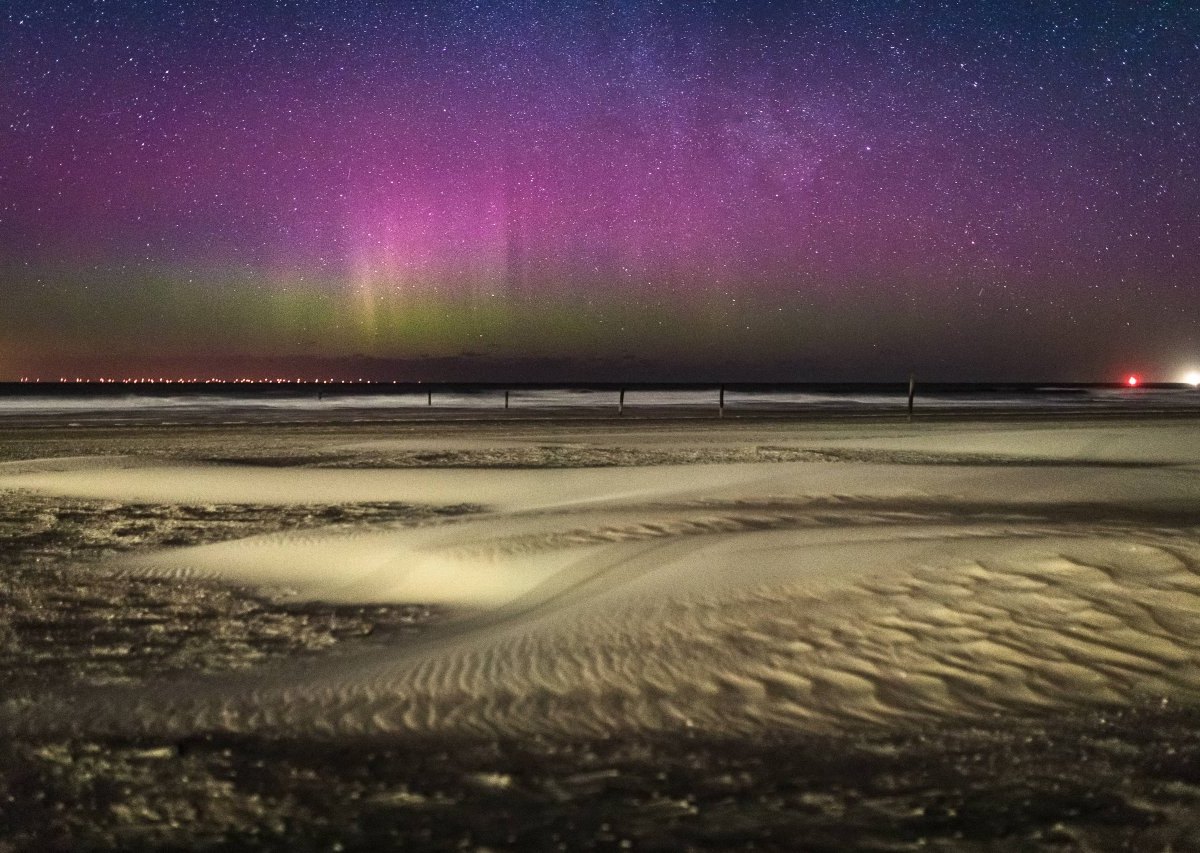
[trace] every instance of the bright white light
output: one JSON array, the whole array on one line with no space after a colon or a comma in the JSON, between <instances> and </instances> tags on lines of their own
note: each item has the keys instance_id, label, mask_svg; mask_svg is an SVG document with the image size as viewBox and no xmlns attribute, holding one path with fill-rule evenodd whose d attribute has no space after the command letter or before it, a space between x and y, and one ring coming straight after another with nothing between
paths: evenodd
<instances>
[{"instance_id":1,"label":"bright white light","mask_svg":"<svg viewBox=\"0 0 1200 853\"><path fill-rule=\"evenodd\" d=\"M1184 378L1184 382L1194 387L1200 387L1200 371L1193 370L1187 373Z\"/></svg>"}]
</instances>

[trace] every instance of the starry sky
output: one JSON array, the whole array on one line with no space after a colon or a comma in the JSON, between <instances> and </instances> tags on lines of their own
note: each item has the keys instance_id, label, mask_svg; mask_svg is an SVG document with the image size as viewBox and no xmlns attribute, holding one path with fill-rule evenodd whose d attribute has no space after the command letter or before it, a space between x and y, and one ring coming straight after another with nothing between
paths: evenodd
<instances>
[{"instance_id":1,"label":"starry sky","mask_svg":"<svg viewBox=\"0 0 1200 853\"><path fill-rule=\"evenodd\" d=\"M910 371L941 381L1107 381L1134 371L1167 382L1200 365L1200 4L1177 2L799 2L795 0L532 0L388 2L357 0L6 0L0 21L0 376L286 376L415 380L894 380Z\"/></svg>"}]
</instances>

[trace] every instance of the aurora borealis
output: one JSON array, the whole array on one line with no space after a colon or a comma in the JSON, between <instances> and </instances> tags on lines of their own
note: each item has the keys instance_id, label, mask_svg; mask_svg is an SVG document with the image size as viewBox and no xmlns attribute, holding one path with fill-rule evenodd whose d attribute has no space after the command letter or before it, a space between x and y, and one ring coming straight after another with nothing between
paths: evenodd
<instances>
[{"instance_id":1,"label":"aurora borealis","mask_svg":"<svg viewBox=\"0 0 1200 853\"><path fill-rule=\"evenodd\" d=\"M1129 369L1168 382L1200 364L1200 181L1200 6L1171 2L968 3L597 0L593 2L84 2L9 0L0 20L0 379L45 375L287 375L455 380L628 379L892 380L912 369L943 380L1108 380Z\"/></svg>"}]
</instances>

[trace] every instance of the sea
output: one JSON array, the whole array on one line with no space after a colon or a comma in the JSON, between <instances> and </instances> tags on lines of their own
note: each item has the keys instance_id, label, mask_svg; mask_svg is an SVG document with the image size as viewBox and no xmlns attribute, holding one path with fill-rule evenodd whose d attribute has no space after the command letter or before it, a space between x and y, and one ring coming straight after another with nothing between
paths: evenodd
<instances>
[{"instance_id":1,"label":"sea","mask_svg":"<svg viewBox=\"0 0 1200 853\"><path fill-rule=\"evenodd\" d=\"M668 384L555 384L316 382L0 382L0 423L136 424L424 420L428 419L641 418L941 418L959 415L1006 417L1200 415L1200 389L1185 384L1015 384L916 383L910 391L909 383L767 384L746 383Z\"/></svg>"}]
</instances>

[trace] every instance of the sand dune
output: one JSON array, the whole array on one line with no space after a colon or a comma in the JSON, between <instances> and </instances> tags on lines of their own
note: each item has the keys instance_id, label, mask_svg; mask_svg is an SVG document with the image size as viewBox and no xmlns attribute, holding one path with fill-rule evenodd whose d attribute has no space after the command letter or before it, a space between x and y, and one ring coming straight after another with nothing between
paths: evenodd
<instances>
[{"instance_id":1,"label":"sand dune","mask_svg":"<svg viewBox=\"0 0 1200 853\"><path fill-rule=\"evenodd\" d=\"M1200 695L1200 480L1170 444L1193 448L1173 427L1140 426L1104 437L1044 431L1046 446L1030 448L1030 436L1001 445L1072 462L1058 467L803 463L659 466L632 469L484 471L468 470L341 471L111 463L26 464L0 473L0 487L126 500L283 502L392 500L484 504L485 515L400 530L314 531L163 551L121 563L123 571L214 578L291 590L296 597L341 601L419 601L452 604L459 616L416 641L329 664L260 672L251 679L185 682L147 693L105 693L8 712L4 727L187 733L212 730L340 733L598 735L692 727L718 735L795 728L819 731L1146 701L1194 702ZM1105 460L1172 462L1155 468L1077 465L1090 452ZM890 453L898 442L859 436L855 445Z\"/></svg>"},{"instance_id":2,"label":"sand dune","mask_svg":"<svg viewBox=\"0 0 1200 853\"><path fill-rule=\"evenodd\" d=\"M1194 472L1183 466L1164 466L1129 472L1117 467L1079 465L997 466L982 470L980 466L804 462L669 465L628 468L533 470L414 469L378 470L341 470L218 465L164 465L134 460L114 464L94 457L72 465L62 460L14 463L0 467L0 488L19 488L69 496L143 502L284 504L397 501L438 504L475 503L503 511L564 508L588 504L639 504L659 500L768 500L778 497L929 497L1014 502L1114 501L1124 505L1182 505L1196 496Z\"/></svg>"}]
</instances>

